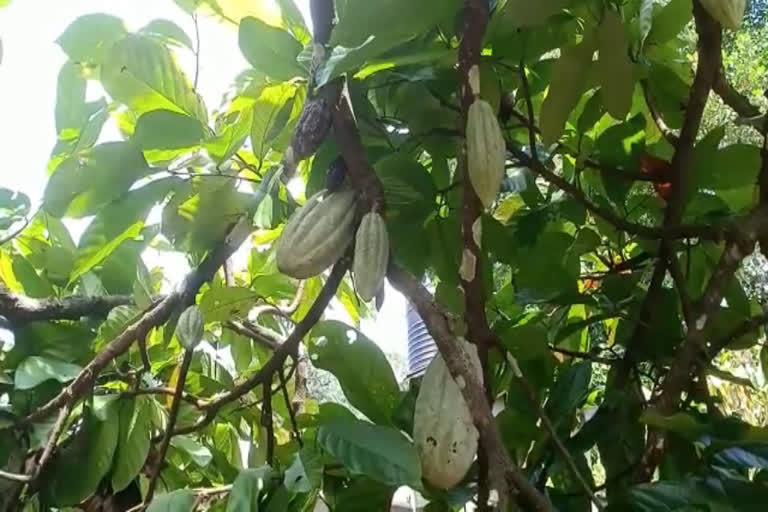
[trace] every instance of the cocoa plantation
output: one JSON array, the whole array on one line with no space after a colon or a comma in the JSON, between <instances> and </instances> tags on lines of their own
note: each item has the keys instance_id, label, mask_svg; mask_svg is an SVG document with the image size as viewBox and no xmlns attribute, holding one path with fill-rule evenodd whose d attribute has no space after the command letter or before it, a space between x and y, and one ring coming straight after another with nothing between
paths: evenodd
<instances>
[{"instance_id":1,"label":"cocoa plantation","mask_svg":"<svg viewBox=\"0 0 768 512\"><path fill-rule=\"evenodd\" d=\"M23 0L0 0L0 92L6 105L38 101L23 91L37 82L14 69L55 48L57 79L44 84L53 110L33 122L57 135L40 168L21 155L0 170L0 512L381 511L657 511L762 512L768 508L768 122L768 6L763 0L162 0L133 10L117 1L86 10L82 1L29 11ZM11 129L3 153L19 153L24 130ZM408 344L408 371L401 372L390 355ZM47 15L60 34L34 28ZM12 127L20 120L0 111L0 124ZM325 377L340 392L316 391ZM31 33L42 47L17 44Z\"/></svg>"}]
</instances>

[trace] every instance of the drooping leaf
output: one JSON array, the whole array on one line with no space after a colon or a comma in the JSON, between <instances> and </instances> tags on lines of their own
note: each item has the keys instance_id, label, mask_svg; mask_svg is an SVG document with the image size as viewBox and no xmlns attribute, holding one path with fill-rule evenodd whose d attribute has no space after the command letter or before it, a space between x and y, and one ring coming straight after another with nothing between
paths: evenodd
<instances>
[{"instance_id":1,"label":"drooping leaf","mask_svg":"<svg viewBox=\"0 0 768 512\"><path fill-rule=\"evenodd\" d=\"M29 389L37 386L46 380L53 379L63 383L74 379L80 372L82 368L80 366L46 357L36 356L32 356L23 360L18 366L14 374L14 385L16 389Z\"/></svg>"},{"instance_id":2,"label":"drooping leaf","mask_svg":"<svg viewBox=\"0 0 768 512\"><path fill-rule=\"evenodd\" d=\"M100 64L105 62L107 54L111 46L125 36L127 32L122 20L112 15L101 13L82 15L74 20L57 39L56 41L72 61Z\"/></svg>"},{"instance_id":3,"label":"drooping leaf","mask_svg":"<svg viewBox=\"0 0 768 512\"><path fill-rule=\"evenodd\" d=\"M185 309L181 314L176 325L175 333L181 345L188 350L193 350L199 344L202 339L204 330L203 326L204 324L203 316L200 310L195 304Z\"/></svg>"},{"instance_id":4,"label":"drooping leaf","mask_svg":"<svg viewBox=\"0 0 768 512\"><path fill-rule=\"evenodd\" d=\"M631 108L634 87L633 66L629 58L629 48L626 28L619 15L614 11L609 9L605 13L597 32L599 51L599 58L596 64L596 69L602 89L602 98L607 111L616 119L623 120Z\"/></svg>"},{"instance_id":5,"label":"drooping leaf","mask_svg":"<svg viewBox=\"0 0 768 512\"><path fill-rule=\"evenodd\" d=\"M283 81L305 74L305 70L297 63L296 58L301 50L301 44L289 33L279 28L272 26L257 18L247 17L241 21L239 31L239 45L244 56L254 68L277 81Z\"/></svg>"},{"instance_id":6,"label":"drooping leaf","mask_svg":"<svg viewBox=\"0 0 768 512\"><path fill-rule=\"evenodd\" d=\"M147 174L149 170L141 152L131 142L110 142L99 145L76 157L71 157L60 164L49 180L44 194L43 205L47 212L56 217L68 216L79 217L95 214L99 209L129 190L135 181Z\"/></svg>"},{"instance_id":7,"label":"drooping leaf","mask_svg":"<svg viewBox=\"0 0 768 512\"><path fill-rule=\"evenodd\" d=\"M192 459L194 463L201 467L207 466L213 458L210 449L200 443L191 437L182 435L172 437L171 446L183 451Z\"/></svg>"},{"instance_id":8,"label":"drooping leaf","mask_svg":"<svg viewBox=\"0 0 768 512\"><path fill-rule=\"evenodd\" d=\"M340 383L345 395L352 405L356 407L373 421L382 424L389 424L393 413L399 401L399 391L395 377L386 358L377 345L357 330L341 322L330 320L318 324L312 331L312 337L316 340L309 349L313 364L334 374Z\"/></svg>"},{"instance_id":9,"label":"drooping leaf","mask_svg":"<svg viewBox=\"0 0 768 512\"><path fill-rule=\"evenodd\" d=\"M227 504L226 512L258 512L259 508L259 497L273 471L267 466L257 468L245 469L240 472L234 482Z\"/></svg>"},{"instance_id":10,"label":"drooping leaf","mask_svg":"<svg viewBox=\"0 0 768 512\"><path fill-rule=\"evenodd\" d=\"M154 38L140 35L131 35L123 39L113 46L102 69L101 81L108 94L118 101L128 106L134 115L138 116L149 111L163 109L181 113L197 119L205 124L207 120L207 111L202 101L167 48Z\"/></svg>"},{"instance_id":11,"label":"drooping leaf","mask_svg":"<svg viewBox=\"0 0 768 512\"><path fill-rule=\"evenodd\" d=\"M163 19L154 19L139 30L140 33L156 37L166 42L177 45L184 46L192 50L194 49L193 43L190 37L184 31L184 30L171 20Z\"/></svg>"},{"instance_id":12,"label":"drooping leaf","mask_svg":"<svg viewBox=\"0 0 768 512\"><path fill-rule=\"evenodd\" d=\"M654 14L651 28L646 40L646 44L656 44L660 45L665 43L676 36L692 18L692 4L691 0L672 0L665 4Z\"/></svg>"},{"instance_id":13,"label":"drooping leaf","mask_svg":"<svg viewBox=\"0 0 768 512\"><path fill-rule=\"evenodd\" d=\"M326 452L338 459L352 474L365 475L381 483L393 485L408 485L417 489L421 487L421 465L414 445L394 428L375 425L359 420L329 422L320 427L317 436L318 442Z\"/></svg>"},{"instance_id":14,"label":"drooping leaf","mask_svg":"<svg viewBox=\"0 0 768 512\"><path fill-rule=\"evenodd\" d=\"M155 496L147 508L147 512L190 512L194 509L195 496L192 490L186 489L180 489L167 493L159 494Z\"/></svg>"},{"instance_id":15,"label":"drooping leaf","mask_svg":"<svg viewBox=\"0 0 768 512\"><path fill-rule=\"evenodd\" d=\"M120 405L120 430L115 458L114 466L111 478L112 488L117 492L127 487L137 476L146 463L150 448L151 440L151 405L145 400L139 398L134 401L126 401Z\"/></svg>"},{"instance_id":16,"label":"drooping leaf","mask_svg":"<svg viewBox=\"0 0 768 512\"><path fill-rule=\"evenodd\" d=\"M585 36L584 40L576 46L564 49L562 54L555 64L552 73L552 78L547 95L541 107L540 124L543 140L547 145L556 142L563 133L565 123L574 107L575 107L586 88L588 72L592 65L592 56L594 52L596 42L593 36Z\"/></svg>"},{"instance_id":17,"label":"drooping leaf","mask_svg":"<svg viewBox=\"0 0 768 512\"><path fill-rule=\"evenodd\" d=\"M321 454L308 446L306 446L294 455L293 461L290 466L286 469L284 477L284 486L290 491L296 493L307 493L319 486L322 479L323 467Z\"/></svg>"},{"instance_id":18,"label":"drooping leaf","mask_svg":"<svg viewBox=\"0 0 768 512\"><path fill-rule=\"evenodd\" d=\"M138 118L132 139L140 149L147 150L190 149L200 144L206 135L204 127L199 120L191 116L168 110L160 110L145 112Z\"/></svg>"},{"instance_id":19,"label":"drooping leaf","mask_svg":"<svg viewBox=\"0 0 768 512\"><path fill-rule=\"evenodd\" d=\"M281 111L296 92L296 87L289 83L285 83L277 85L265 87L254 104L252 110L251 141L254 155L259 159L263 158L270 148L270 144L279 133L279 115Z\"/></svg>"}]
</instances>

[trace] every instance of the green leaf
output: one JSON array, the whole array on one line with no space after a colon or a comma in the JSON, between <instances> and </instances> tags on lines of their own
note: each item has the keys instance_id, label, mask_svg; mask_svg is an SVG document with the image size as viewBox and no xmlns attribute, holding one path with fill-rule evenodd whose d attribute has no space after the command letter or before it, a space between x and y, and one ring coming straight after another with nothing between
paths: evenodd
<instances>
[{"instance_id":1,"label":"green leaf","mask_svg":"<svg viewBox=\"0 0 768 512\"><path fill-rule=\"evenodd\" d=\"M78 134L85 120L84 115L86 92L86 80L83 74L82 66L78 63L68 61L63 64L58 76L57 81L56 105L55 110L56 128L59 138L66 140L72 138Z\"/></svg>"},{"instance_id":2,"label":"green leaf","mask_svg":"<svg viewBox=\"0 0 768 512\"><path fill-rule=\"evenodd\" d=\"M385 485L374 480L364 477L356 477L351 480L348 486L339 493L335 510L339 512L362 512L390 510L395 489L393 486Z\"/></svg>"},{"instance_id":3,"label":"green leaf","mask_svg":"<svg viewBox=\"0 0 768 512\"><path fill-rule=\"evenodd\" d=\"M238 39L241 51L250 64L256 69L277 81L285 81L297 76L305 75L306 71L299 65L296 59L302 48L301 44L288 32L270 25L259 19L252 17L246 17L240 23Z\"/></svg>"},{"instance_id":4,"label":"green leaf","mask_svg":"<svg viewBox=\"0 0 768 512\"><path fill-rule=\"evenodd\" d=\"M317 440L324 450L339 460L351 474L365 475L381 483L392 485L407 485L416 489L421 488L421 466L415 446L403 436L397 429L375 425L359 420L329 422L320 427L317 434Z\"/></svg>"},{"instance_id":5,"label":"green leaf","mask_svg":"<svg viewBox=\"0 0 768 512\"><path fill-rule=\"evenodd\" d=\"M45 492L50 493L54 504L60 507L77 505L96 491L102 479L110 469L118 440L119 428L118 408L115 401L105 408L105 420L99 420L94 414L87 414L83 421L83 425L72 441L59 452L50 469L54 479Z\"/></svg>"},{"instance_id":6,"label":"green leaf","mask_svg":"<svg viewBox=\"0 0 768 512\"><path fill-rule=\"evenodd\" d=\"M151 436L151 417L152 411L150 403L140 397L133 401L126 401L120 405L120 431L114 467L111 478L113 491L118 492L127 487L137 476L146 463L150 448Z\"/></svg>"},{"instance_id":7,"label":"green leaf","mask_svg":"<svg viewBox=\"0 0 768 512\"><path fill-rule=\"evenodd\" d=\"M169 110L152 110L143 114L138 118L132 139L139 148L146 150L192 148L200 144L207 134L205 128L197 118Z\"/></svg>"},{"instance_id":8,"label":"green leaf","mask_svg":"<svg viewBox=\"0 0 768 512\"><path fill-rule=\"evenodd\" d=\"M6 230L13 226L18 221L22 220L29 213L30 207L30 201L28 196L22 192L14 191L6 188L0 187L0 230Z\"/></svg>"},{"instance_id":9,"label":"green leaf","mask_svg":"<svg viewBox=\"0 0 768 512\"><path fill-rule=\"evenodd\" d=\"M47 212L56 217L68 216L77 217L93 215L102 207L129 190L135 181L147 174L149 170L141 152L130 142L108 142L97 146L77 157L72 157L61 163L48 181L43 198L43 205Z\"/></svg>"},{"instance_id":10,"label":"green leaf","mask_svg":"<svg viewBox=\"0 0 768 512\"><path fill-rule=\"evenodd\" d=\"M234 316L245 316L258 299L258 295L248 288L239 287L213 286L202 295L199 305L200 310L208 322L223 322Z\"/></svg>"},{"instance_id":11,"label":"green leaf","mask_svg":"<svg viewBox=\"0 0 768 512\"><path fill-rule=\"evenodd\" d=\"M240 110L223 115L223 127L217 129L217 134L205 141L204 147L210 156L216 161L220 163L229 159L241 148L250 133L253 122L253 108L247 107Z\"/></svg>"},{"instance_id":12,"label":"green leaf","mask_svg":"<svg viewBox=\"0 0 768 512\"><path fill-rule=\"evenodd\" d=\"M388 208L387 215L403 215L408 216L415 211L428 213L433 207L437 191L427 170L419 163L409 156L399 152L388 155L375 163L375 170L383 185ZM413 222L413 216L408 221Z\"/></svg>"},{"instance_id":13,"label":"green leaf","mask_svg":"<svg viewBox=\"0 0 768 512\"><path fill-rule=\"evenodd\" d=\"M101 263L119 247L124 241L138 237L143 229L145 220L151 209L154 205L162 201L171 190L181 182L178 178L163 178L127 193L123 197L107 206L101 211L88 226L80 239L73 268L68 280L72 282Z\"/></svg>"},{"instance_id":14,"label":"green leaf","mask_svg":"<svg viewBox=\"0 0 768 512\"><path fill-rule=\"evenodd\" d=\"M713 456L713 462L717 465L726 468L741 470L747 470L752 468L763 469L768 469L768 444L764 443L746 443L726 448L717 452Z\"/></svg>"},{"instance_id":15,"label":"green leaf","mask_svg":"<svg viewBox=\"0 0 768 512\"><path fill-rule=\"evenodd\" d=\"M296 87L288 82L278 85L267 87L263 90L253 106L252 114L251 141L253 153L257 158L262 159L270 148L270 144L278 134L281 127L277 125L280 112L287 103L296 93Z\"/></svg>"},{"instance_id":16,"label":"green leaf","mask_svg":"<svg viewBox=\"0 0 768 512\"><path fill-rule=\"evenodd\" d=\"M563 133L566 120L586 89L588 73L592 65L592 58L595 48L595 38L586 36L579 45L564 49L560 57L555 64L552 73L552 78L547 95L541 107L540 122L543 141L547 144L551 144L557 141Z\"/></svg>"},{"instance_id":17,"label":"green leaf","mask_svg":"<svg viewBox=\"0 0 768 512\"><path fill-rule=\"evenodd\" d=\"M701 153L697 152L695 163L697 181L699 188L720 190L727 189L734 189L755 184L758 176L761 163L760 150L757 146L745 144L734 144L725 147L713 153L706 151Z\"/></svg>"},{"instance_id":18,"label":"green leaf","mask_svg":"<svg viewBox=\"0 0 768 512\"><path fill-rule=\"evenodd\" d=\"M319 487L323 476L323 466L321 454L310 446L306 446L298 452L294 454L293 461L289 467L285 471L283 484L290 492L297 493L307 493Z\"/></svg>"},{"instance_id":19,"label":"green leaf","mask_svg":"<svg viewBox=\"0 0 768 512\"><path fill-rule=\"evenodd\" d=\"M57 43L71 60L84 63L88 62L98 64L105 62L107 53L112 45L128 34L121 19L111 15L100 13L82 15L71 23L57 39Z\"/></svg>"},{"instance_id":20,"label":"green leaf","mask_svg":"<svg viewBox=\"0 0 768 512\"><path fill-rule=\"evenodd\" d=\"M200 120L203 124L207 124L207 112L201 98L196 94L188 80L168 49L154 38L138 35L131 35L118 42L110 51L101 73L101 80L105 90L116 100L128 106L134 115L138 116L148 111L164 109L185 114Z\"/></svg>"},{"instance_id":21,"label":"green leaf","mask_svg":"<svg viewBox=\"0 0 768 512\"><path fill-rule=\"evenodd\" d=\"M633 66L629 58L629 46L627 31L621 18L615 11L609 9L605 13L597 32L599 51L599 59L596 64L596 70L602 89L602 98L607 111L616 119L623 120L629 112L631 106L634 87Z\"/></svg>"},{"instance_id":22,"label":"green leaf","mask_svg":"<svg viewBox=\"0 0 768 512\"><path fill-rule=\"evenodd\" d=\"M639 23L640 37L641 47L643 46L652 27L653 21L654 4L655 4L654 0L641 0L641 2L638 19Z\"/></svg>"},{"instance_id":23,"label":"green leaf","mask_svg":"<svg viewBox=\"0 0 768 512\"><path fill-rule=\"evenodd\" d=\"M204 331L203 326L204 322L202 313L196 305L188 306L181 314L176 325L175 333L181 345L188 350L193 350L199 344L202 339Z\"/></svg>"},{"instance_id":24,"label":"green leaf","mask_svg":"<svg viewBox=\"0 0 768 512\"><path fill-rule=\"evenodd\" d=\"M53 379L63 383L72 380L79 374L82 369L80 366L46 357L32 356L23 360L18 366L15 371L14 378L14 387L21 390L33 388L37 386L46 380Z\"/></svg>"},{"instance_id":25,"label":"green leaf","mask_svg":"<svg viewBox=\"0 0 768 512\"><path fill-rule=\"evenodd\" d=\"M212 461L213 457L209 449L195 440L188 436L178 435L180 436L174 436L171 442L172 446L187 453L195 464L201 467L207 466Z\"/></svg>"},{"instance_id":26,"label":"green leaf","mask_svg":"<svg viewBox=\"0 0 768 512\"><path fill-rule=\"evenodd\" d=\"M190 512L194 509L195 495L190 489L179 489L172 492L156 495L147 508L147 512Z\"/></svg>"},{"instance_id":27,"label":"green leaf","mask_svg":"<svg viewBox=\"0 0 768 512\"><path fill-rule=\"evenodd\" d=\"M186 34L182 28L172 21L165 19L154 19L145 26L140 29L139 33L159 38L163 41L168 43L186 47L193 51L193 43L190 37Z\"/></svg>"},{"instance_id":28,"label":"green leaf","mask_svg":"<svg viewBox=\"0 0 768 512\"><path fill-rule=\"evenodd\" d=\"M530 27L542 24L551 16L559 12L569 4L571 0L540 0L536 2L532 2L525 0L508 0L503 12L503 20L507 23L516 28L523 27Z\"/></svg>"},{"instance_id":29,"label":"green leaf","mask_svg":"<svg viewBox=\"0 0 768 512\"><path fill-rule=\"evenodd\" d=\"M646 40L646 44L650 45L652 44L661 45L674 38L691 21L692 15L692 4L691 0L671 0L658 10L653 17L653 23Z\"/></svg>"},{"instance_id":30,"label":"green leaf","mask_svg":"<svg viewBox=\"0 0 768 512\"><path fill-rule=\"evenodd\" d=\"M588 360L579 363L568 365L561 368L547 404L547 410L550 417L556 425L561 424L569 426L571 416L574 412L584 401L588 392L592 371L592 365Z\"/></svg>"},{"instance_id":31,"label":"green leaf","mask_svg":"<svg viewBox=\"0 0 768 512\"><path fill-rule=\"evenodd\" d=\"M265 465L264 467L245 469L240 472L234 482L227 504L226 512L258 512L259 508L259 497L272 474L272 469Z\"/></svg>"},{"instance_id":32,"label":"green leaf","mask_svg":"<svg viewBox=\"0 0 768 512\"><path fill-rule=\"evenodd\" d=\"M399 402L399 390L396 379L386 358L378 346L359 331L341 322L330 320L318 324L312 331L312 337L315 341L310 348L311 360L315 366L331 372L338 380L349 402L374 422L382 424L390 424L392 415Z\"/></svg>"}]
</instances>

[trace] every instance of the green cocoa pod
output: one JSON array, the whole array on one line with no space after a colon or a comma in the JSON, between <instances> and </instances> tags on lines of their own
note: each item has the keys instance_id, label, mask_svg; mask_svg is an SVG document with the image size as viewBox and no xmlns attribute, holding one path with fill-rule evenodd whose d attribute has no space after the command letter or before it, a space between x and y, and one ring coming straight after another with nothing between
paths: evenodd
<instances>
[{"instance_id":1,"label":"green cocoa pod","mask_svg":"<svg viewBox=\"0 0 768 512\"><path fill-rule=\"evenodd\" d=\"M367 302L373 299L383 283L387 268L389 253L389 243L387 230L384 220L381 215L375 212L369 212L363 218L357 232L356 237L353 267L356 289L361 298Z\"/></svg>"},{"instance_id":2,"label":"green cocoa pod","mask_svg":"<svg viewBox=\"0 0 768 512\"><path fill-rule=\"evenodd\" d=\"M451 375L442 357L438 353L428 367L422 381L416 401L414 410L413 439L420 457L423 477L433 486L443 489L450 489L459 483L464 477L472 464L477 450L479 434L473 423L471 414L458 385ZM475 348L464 341L461 345L473 362L478 379L481 379L480 363Z\"/></svg>"},{"instance_id":3,"label":"green cocoa pod","mask_svg":"<svg viewBox=\"0 0 768 512\"><path fill-rule=\"evenodd\" d=\"M350 189L345 189L331 194L324 190L314 195L300 208L293 214L286 225L278 242L276 256L278 269L283 273L298 279L303 279L320 274L339 259L343 254L353 238L353 225L355 213L355 192Z\"/></svg>"},{"instance_id":4,"label":"green cocoa pod","mask_svg":"<svg viewBox=\"0 0 768 512\"><path fill-rule=\"evenodd\" d=\"M505 172L506 147L501 130L492 107L486 101L477 98L469 108L466 130L467 158L468 170L470 181L478 197L486 208L490 207L498 194Z\"/></svg>"}]
</instances>

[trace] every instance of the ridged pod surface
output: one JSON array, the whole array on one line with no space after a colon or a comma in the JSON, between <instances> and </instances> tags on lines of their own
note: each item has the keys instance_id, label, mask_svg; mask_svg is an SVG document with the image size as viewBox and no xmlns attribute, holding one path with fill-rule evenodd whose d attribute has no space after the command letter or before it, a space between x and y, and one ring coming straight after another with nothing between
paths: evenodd
<instances>
[{"instance_id":1,"label":"ridged pod surface","mask_svg":"<svg viewBox=\"0 0 768 512\"><path fill-rule=\"evenodd\" d=\"M332 193L325 191L318 192L293 214L286 225L278 242L276 258L278 268L282 273L298 279L305 279L319 274L338 260L342 255L352 240L355 211L355 191L348 189Z\"/></svg>"},{"instance_id":2,"label":"ridged pod surface","mask_svg":"<svg viewBox=\"0 0 768 512\"><path fill-rule=\"evenodd\" d=\"M361 298L367 302L374 298L383 281L387 268L389 253L389 242L387 230L384 220L380 214L375 212L369 212L363 218L357 231L355 245L353 268L356 289Z\"/></svg>"},{"instance_id":3,"label":"ridged pod surface","mask_svg":"<svg viewBox=\"0 0 768 512\"><path fill-rule=\"evenodd\" d=\"M491 106L486 101L477 98L469 108L466 130L466 136L468 167L470 180L475 191L483 204L487 208L491 206L498 193L505 174L504 163L505 165L506 149L504 139L495 114Z\"/></svg>"},{"instance_id":4,"label":"ridged pod surface","mask_svg":"<svg viewBox=\"0 0 768 512\"><path fill-rule=\"evenodd\" d=\"M471 466L477 450L479 434L473 423L471 414L458 386L451 376L445 363L438 353L428 367L422 381L415 405L413 438L420 457L423 477L431 484L442 489L450 489L462 480ZM464 349L472 359L479 378L480 374L480 364L475 348L463 342Z\"/></svg>"},{"instance_id":5,"label":"ridged pod surface","mask_svg":"<svg viewBox=\"0 0 768 512\"><path fill-rule=\"evenodd\" d=\"M738 30L741 25L745 10L746 4L746 0L701 0L701 3L704 7L715 20L719 22L722 26L732 30Z\"/></svg>"}]
</instances>

